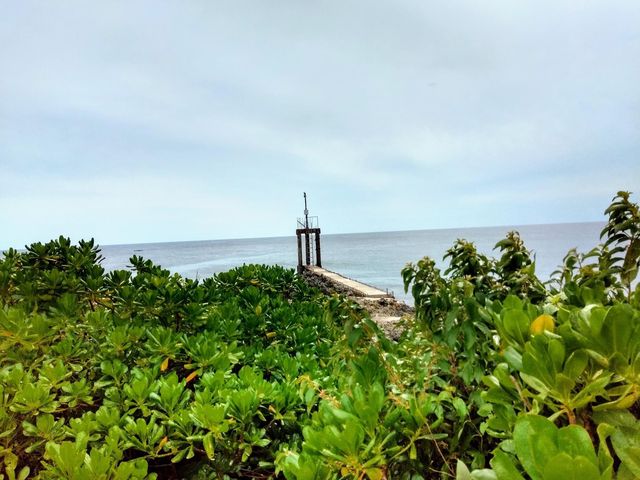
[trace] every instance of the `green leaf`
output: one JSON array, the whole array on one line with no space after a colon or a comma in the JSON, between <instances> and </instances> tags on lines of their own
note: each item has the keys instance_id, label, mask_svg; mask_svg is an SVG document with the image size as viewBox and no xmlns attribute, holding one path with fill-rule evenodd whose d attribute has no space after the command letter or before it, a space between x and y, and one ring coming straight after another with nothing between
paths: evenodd
<instances>
[{"instance_id":1,"label":"green leaf","mask_svg":"<svg viewBox=\"0 0 640 480\"><path fill-rule=\"evenodd\" d=\"M518 371L522 371L522 354L517 351L513 346L508 346L505 350L503 354L505 360L511 368Z\"/></svg>"},{"instance_id":2,"label":"green leaf","mask_svg":"<svg viewBox=\"0 0 640 480\"><path fill-rule=\"evenodd\" d=\"M542 480L544 470L549 459L558 453L558 449L556 441L557 437L557 430L554 424L546 418L535 415L527 415L518 419L515 427L513 437L515 442L517 455L525 470L529 474L533 480Z\"/></svg>"},{"instance_id":3,"label":"green leaf","mask_svg":"<svg viewBox=\"0 0 640 480\"><path fill-rule=\"evenodd\" d=\"M608 447L607 440L616 430L614 427L605 423L603 423L597 426L597 431L599 443L598 458L598 462L600 470L602 473L602 480L611 480L613 476L613 467L614 461Z\"/></svg>"},{"instance_id":4,"label":"green leaf","mask_svg":"<svg viewBox=\"0 0 640 480\"><path fill-rule=\"evenodd\" d=\"M547 480L600 480L600 473L597 467L588 459L581 456L573 457L566 453L561 453L548 460L542 479Z\"/></svg>"},{"instance_id":5,"label":"green leaf","mask_svg":"<svg viewBox=\"0 0 640 480\"><path fill-rule=\"evenodd\" d=\"M497 450L494 455L493 459L489 462L496 474L498 480L525 480L514 464L511 458L507 453Z\"/></svg>"},{"instance_id":6,"label":"green leaf","mask_svg":"<svg viewBox=\"0 0 640 480\"><path fill-rule=\"evenodd\" d=\"M570 354L568 358L565 363L564 367L563 372L566 376L575 381L582 373L585 369L588 363L588 354L583 350L576 350Z\"/></svg>"},{"instance_id":7,"label":"green leaf","mask_svg":"<svg viewBox=\"0 0 640 480\"><path fill-rule=\"evenodd\" d=\"M459 418L459 419L463 420L468 414L468 409L464 401L460 398L454 398L452 402L452 403L454 407Z\"/></svg>"},{"instance_id":8,"label":"green leaf","mask_svg":"<svg viewBox=\"0 0 640 480\"><path fill-rule=\"evenodd\" d=\"M638 476L633 473L627 466L626 464L622 464L618 470L616 480L638 480Z\"/></svg>"},{"instance_id":9,"label":"green leaf","mask_svg":"<svg viewBox=\"0 0 640 480\"><path fill-rule=\"evenodd\" d=\"M564 453L566 453L573 457L577 457L580 456L585 458L591 463L595 465L598 463L593 445L588 433L584 428L576 425L569 425L569 426L559 429L557 435L557 443Z\"/></svg>"},{"instance_id":10,"label":"green leaf","mask_svg":"<svg viewBox=\"0 0 640 480\"><path fill-rule=\"evenodd\" d=\"M456 474L456 480L472 480L471 474L469 470L465 464L461 461L457 459Z\"/></svg>"},{"instance_id":11,"label":"green leaf","mask_svg":"<svg viewBox=\"0 0 640 480\"><path fill-rule=\"evenodd\" d=\"M382 469L378 468L370 468L366 469L366 471L367 476L372 480L382 480L384 477L384 473Z\"/></svg>"},{"instance_id":12,"label":"green leaf","mask_svg":"<svg viewBox=\"0 0 640 480\"><path fill-rule=\"evenodd\" d=\"M473 470L471 473L471 480L498 480L496 472L490 469L481 469L477 470Z\"/></svg>"},{"instance_id":13,"label":"green leaf","mask_svg":"<svg viewBox=\"0 0 640 480\"><path fill-rule=\"evenodd\" d=\"M549 355L554 365L555 371L561 371L565 358L565 354L566 350L563 343L555 339L550 339L548 349Z\"/></svg>"},{"instance_id":14,"label":"green leaf","mask_svg":"<svg viewBox=\"0 0 640 480\"><path fill-rule=\"evenodd\" d=\"M16 477L16 480L24 480L29 476L30 472L30 467L26 466L21 469Z\"/></svg>"},{"instance_id":15,"label":"green leaf","mask_svg":"<svg viewBox=\"0 0 640 480\"><path fill-rule=\"evenodd\" d=\"M611 435L611 439L614 450L621 460L624 465L638 478L640 478L640 428L633 429L620 429Z\"/></svg>"},{"instance_id":16,"label":"green leaf","mask_svg":"<svg viewBox=\"0 0 640 480\"><path fill-rule=\"evenodd\" d=\"M208 458L213 461L214 455L214 443L213 434L210 432L203 437L203 445Z\"/></svg>"},{"instance_id":17,"label":"green leaf","mask_svg":"<svg viewBox=\"0 0 640 480\"><path fill-rule=\"evenodd\" d=\"M522 345L529 336L529 328L530 320L526 313L521 310L509 309L505 309L503 312L503 323L504 329L511 339L512 338Z\"/></svg>"}]
</instances>

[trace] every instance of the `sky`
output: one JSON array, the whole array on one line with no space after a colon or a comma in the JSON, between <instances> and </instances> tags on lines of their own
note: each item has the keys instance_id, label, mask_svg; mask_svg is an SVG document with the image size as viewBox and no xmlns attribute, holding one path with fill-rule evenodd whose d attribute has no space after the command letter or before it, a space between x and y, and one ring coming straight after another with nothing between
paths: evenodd
<instances>
[{"instance_id":1,"label":"sky","mask_svg":"<svg viewBox=\"0 0 640 480\"><path fill-rule=\"evenodd\" d=\"M63 235L76 239L94 237L101 244L151 242L292 235L303 209L302 192L308 192L311 215L318 215L324 233L358 232L594 221L604 220L603 211L618 190L640 191L640 3L636 0L581 1L373 0L254 0L61 2L0 0L0 247L17 247Z\"/></svg>"}]
</instances>

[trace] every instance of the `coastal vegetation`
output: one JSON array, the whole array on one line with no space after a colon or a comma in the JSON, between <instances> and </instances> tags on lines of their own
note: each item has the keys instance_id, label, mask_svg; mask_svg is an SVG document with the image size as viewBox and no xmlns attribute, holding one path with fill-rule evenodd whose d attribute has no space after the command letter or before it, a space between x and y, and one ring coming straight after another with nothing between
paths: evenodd
<instances>
[{"instance_id":1,"label":"coastal vegetation","mask_svg":"<svg viewBox=\"0 0 640 480\"><path fill-rule=\"evenodd\" d=\"M515 231L496 244L498 259L483 255L469 242L459 239L446 253L444 272L428 257L402 270L405 287L415 299L415 317L407 318L403 335L396 341L388 340L364 309L342 296L321 294L292 271L276 266L244 266L202 281L187 279L134 255L130 270L104 271L99 248L92 240L73 244L66 237L5 252L0 262L0 479L83 479L213 478L359 479L564 479L599 480L640 478L640 291L636 282L640 260L640 211L627 192L620 192L607 210L601 245L588 252L570 251L549 283L535 275L535 259Z\"/></svg>"}]
</instances>

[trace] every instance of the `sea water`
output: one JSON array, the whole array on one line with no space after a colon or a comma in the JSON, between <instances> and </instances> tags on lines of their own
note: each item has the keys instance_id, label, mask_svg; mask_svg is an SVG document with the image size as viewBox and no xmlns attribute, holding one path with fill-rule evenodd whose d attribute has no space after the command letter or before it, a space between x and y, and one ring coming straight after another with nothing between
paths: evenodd
<instances>
[{"instance_id":1,"label":"sea water","mask_svg":"<svg viewBox=\"0 0 640 480\"><path fill-rule=\"evenodd\" d=\"M446 266L442 259L447 249L451 247L456 239L462 238L474 242L481 253L499 256L499 252L492 249L511 229L518 231L529 249L535 254L537 275L543 280L547 280L553 271L557 269L568 250L574 247L584 253L599 244L599 234L604 225L600 222L583 223L472 228L345 234L321 234L322 263L325 268L392 293L398 298L412 303L410 296L404 293L401 275L402 268L409 262L415 262L425 256L433 258L441 268ZM108 270L127 268L131 255L139 255L185 277L202 279L244 264L277 264L295 269L297 262L296 236L285 237L157 243L102 246L103 266Z\"/></svg>"}]
</instances>

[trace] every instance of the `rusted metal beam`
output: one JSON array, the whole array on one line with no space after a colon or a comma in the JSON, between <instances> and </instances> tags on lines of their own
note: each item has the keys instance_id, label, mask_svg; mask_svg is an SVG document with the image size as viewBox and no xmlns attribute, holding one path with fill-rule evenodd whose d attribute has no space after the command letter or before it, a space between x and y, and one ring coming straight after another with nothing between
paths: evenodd
<instances>
[{"instance_id":1,"label":"rusted metal beam","mask_svg":"<svg viewBox=\"0 0 640 480\"><path fill-rule=\"evenodd\" d=\"M298 273L301 274L302 272L303 267L302 258L302 240L301 235L297 230L296 234L297 238L297 244L298 264Z\"/></svg>"},{"instance_id":2,"label":"rusted metal beam","mask_svg":"<svg viewBox=\"0 0 640 480\"><path fill-rule=\"evenodd\" d=\"M315 234L316 254L316 264L318 267L322 267L321 254L320 237L320 233L319 228L318 230Z\"/></svg>"}]
</instances>

